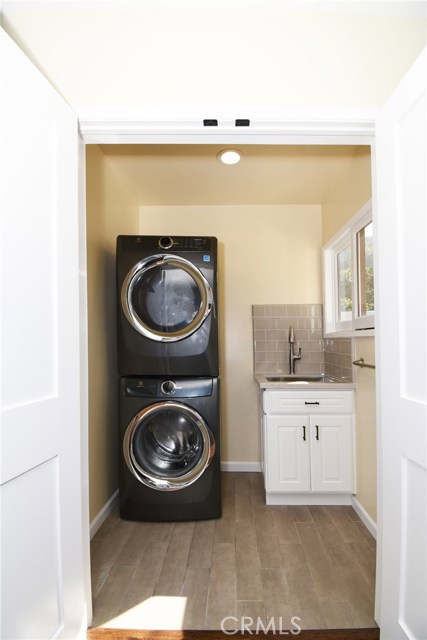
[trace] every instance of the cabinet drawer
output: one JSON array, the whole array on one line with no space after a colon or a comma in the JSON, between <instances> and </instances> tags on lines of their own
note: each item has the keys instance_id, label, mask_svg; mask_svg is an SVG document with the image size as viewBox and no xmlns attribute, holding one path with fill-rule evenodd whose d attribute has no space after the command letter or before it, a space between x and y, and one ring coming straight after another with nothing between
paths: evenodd
<instances>
[{"instance_id":1,"label":"cabinet drawer","mask_svg":"<svg viewBox=\"0 0 427 640\"><path fill-rule=\"evenodd\" d=\"M263 398L264 412L270 414L289 413L294 414L305 413L327 414L334 413L353 413L353 391L320 391L316 390L310 391L304 391L266 390Z\"/></svg>"}]
</instances>

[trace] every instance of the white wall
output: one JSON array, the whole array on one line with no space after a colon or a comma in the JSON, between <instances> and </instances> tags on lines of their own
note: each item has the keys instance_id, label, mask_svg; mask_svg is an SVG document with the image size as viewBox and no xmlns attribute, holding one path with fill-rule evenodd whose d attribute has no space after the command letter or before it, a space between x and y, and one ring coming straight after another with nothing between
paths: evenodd
<instances>
[{"instance_id":1,"label":"white wall","mask_svg":"<svg viewBox=\"0 0 427 640\"><path fill-rule=\"evenodd\" d=\"M94 2L59 2L4 0L2 4L2 25L34 61L73 107L129 108L146 118L253 117L258 114L279 116L284 107L374 107L382 104L426 43L425 17L420 18L423 3L346 1L329 3L315 3L268 0L161 0Z\"/></svg>"},{"instance_id":2,"label":"white wall","mask_svg":"<svg viewBox=\"0 0 427 640\"><path fill-rule=\"evenodd\" d=\"M219 292L221 375L222 439L222 461L258 462L257 386L253 377L252 304L321 303L321 207L317 205L241 205L236 206L142 206L140 212L140 233L167 235L214 235L219 239Z\"/></svg>"}]
</instances>

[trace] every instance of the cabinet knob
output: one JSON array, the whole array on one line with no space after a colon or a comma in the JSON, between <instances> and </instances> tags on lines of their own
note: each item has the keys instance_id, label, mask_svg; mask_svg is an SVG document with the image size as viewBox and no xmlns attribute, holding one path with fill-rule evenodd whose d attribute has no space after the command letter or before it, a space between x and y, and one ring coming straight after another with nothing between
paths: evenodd
<instances>
[{"instance_id":1,"label":"cabinet knob","mask_svg":"<svg viewBox=\"0 0 427 640\"><path fill-rule=\"evenodd\" d=\"M315 436L316 440L319 440L319 427L317 424L315 427L316 431L316 435Z\"/></svg>"},{"instance_id":2,"label":"cabinet knob","mask_svg":"<svg viewBox=\"0 0 427 640\"><path fill-rule=\"evenodd\" d=\"M303 439L305 442L306 438L306 428L303 424Z\"/></svg>"}]
</instances>

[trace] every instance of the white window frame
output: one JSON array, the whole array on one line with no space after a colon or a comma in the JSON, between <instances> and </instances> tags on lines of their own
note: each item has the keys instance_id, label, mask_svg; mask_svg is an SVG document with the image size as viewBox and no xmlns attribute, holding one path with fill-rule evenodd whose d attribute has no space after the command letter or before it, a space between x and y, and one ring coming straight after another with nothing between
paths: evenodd
<instances>
[{"instance_id":1,"label":"white window frame","mask_svg":"<svg viewBox=\"0 0 427 640\"><path fill-rule=\"evenodd\" d=\"M372 221L372 202L370 199L327 244L323 246L324 310L324 327L325 337L374 335L375 319L375 314L363 316L358 316L358 266L357 233ZM352 282L352 319L344 320L339 320L338 297L338 280L337 257L340 252L349 245L351 246Z\"/></svg>"}]
</instances>

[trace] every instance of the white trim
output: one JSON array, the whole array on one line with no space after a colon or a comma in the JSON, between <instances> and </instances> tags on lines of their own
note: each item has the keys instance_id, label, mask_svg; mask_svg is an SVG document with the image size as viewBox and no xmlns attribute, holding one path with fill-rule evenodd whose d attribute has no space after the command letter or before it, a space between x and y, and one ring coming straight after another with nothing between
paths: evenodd
<instances>
[{"instance_id":1,"label":"white trim","mask_svg":"<svg viewBox=\"0 0 427 640\"><path fill-rule=\"evenodd\" d=\"M203 127L203 115L184 120L166 117L162 120L150 118L135 112L123 111L111 111L77 108L80 130L85 142L89 144L227 144L233 143L246 144L340 144L367 145L373 141L375 133L375 122L376 112L372 110L292 110L276 114L269 120L264 112L261 117L246 115L250 120L250 127L235 127L234 118L227 114L223 117L217 117L218 127Z\"/></svg>"},{"instance_id":2,"label":"white trim","mask_svg":"<svg viewBox=\"0 0 427 640\"><path fill-rule=\"evenodd\" d=\"M348 338L371 337L375 337L375 329L359 329L357 330L345 331L329 332L324 334L324 338Z\"/></svg>"},{"instance_id":3,"label":"white trim","mask_svg":"<svg viewBox=\"0 0 427 640\"><path fill-rule=\"evenodd\" d=\"M119 498L119 490L117 489L114 493L101 509L90 523L90 538L92 539L97 532L110 514L113 510L117 503Z\"/></svg>"},{"instance_id":4,"label":"white trim","mask_svg":"<svg viewBox=\"0 0 427 640\"><path fill-rule=\"evenodd\" d=\"M375 322L375 314L363 316L358 315L358 302L359 268L357 254L357 233L368 224L373 222L372 199L369 199L323 247L322 253L323 257L324 324L324 337L336 337L340 334L344 337L358 337L358 331L362 331L364 336L368 335L366 331L374 332ZM339 320L338 305L338 275L337 257L341 251L350 246L351 255L352 285L352 307L351 318L344 320Z\"/></svg>"},{"instance_id":5,"label":"white trim","mask_svg":"<svg viewBox=\"0 0 427 640\"><path fill-rule=\"evenodd\" d=\"M374 538L377 539L377 525L371 516L367 512L356 497L352 495L352 505L354 509L360 518L363 523L369 531Z\"/></svg>"},{"instance_id":6,"label":"white trim","mask_svg":"<svg viewBox=\"0 0 427 640\"><path fill-rule=\"evenodd\" d=\"M316 0L315 7L309 2L303 2L300 0L287 0L287 9L290 11L298 11L298 13L313 15L320 14L330 14L337 15L394 17L413 18L425 19L424 3L421 1L395 0L388 2L384 2L384 0L363 0L356 2L353 0L342 0L336 5L327 0ZM56 4L73 4L82 3L82 0L55 0ZM264 0L262 4L267 9L273 8L277 0ZM110 0L110 4L112 8L117 7L121 9L120 5L127 5L121 0ZM248 0L233 0L234 5L245 5ZM149 5L153 0L139 0L139 5ZM92 1L85 4L100 4L105 2L105 0L90 0ZM199 0L201 5L204 1L206 5L208 11L211 5L208 0ZM216 4L227 4L230 0L216 0Z\"/></svg>"},{"instance_id":7,"label":"white trim","mask_svg":"<svg viewBox=\"0 0 427 640\"><path fill-rule=\"evenodd\" d=\"M88 367L88 357L87 288L87 252L86 223L86 149L82 137L78 135L78 178L79 182L78 197L79 232L79 324L80 346L80 414L81 436L80 440L81 454L81 479L82 513L83 557L83 566L85 586L87 619L87 625L91 624L93 615L92 602L91 570L90 555L90 541L91 535L89 517L89 443L88 432L89 428Z\"/></svg>"},{"instance_id":8,"label":"white trim","mask_svg":"<svg viewBox=\"0 0 427 640\"><path fill-rule=\"evenodd\" d=\"M232 461L228 462L221 462L221 470L228 472L260 472L262 471L260 462L235 462Z\"/></svg>"}]
</instances>

